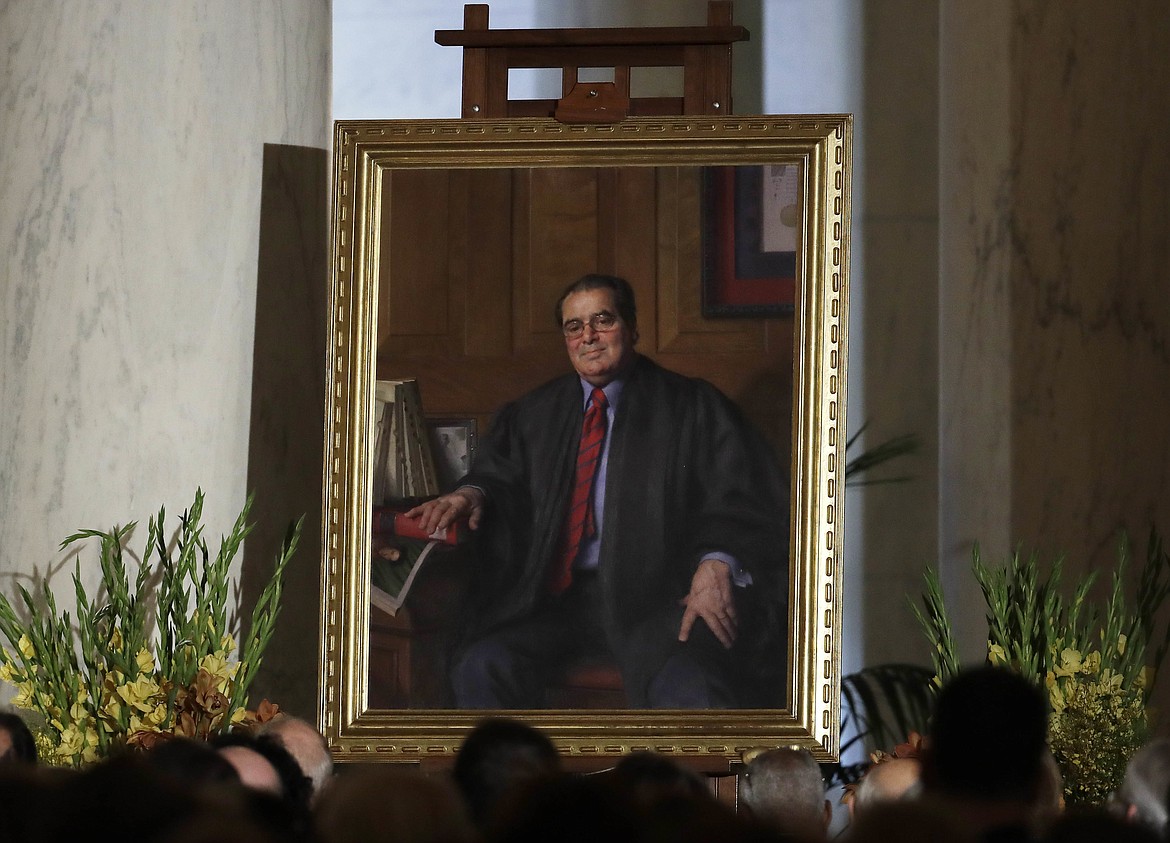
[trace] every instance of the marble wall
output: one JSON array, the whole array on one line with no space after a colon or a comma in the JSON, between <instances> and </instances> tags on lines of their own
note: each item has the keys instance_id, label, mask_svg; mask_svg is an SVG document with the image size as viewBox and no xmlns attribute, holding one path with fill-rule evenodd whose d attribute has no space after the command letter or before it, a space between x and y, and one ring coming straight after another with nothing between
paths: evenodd
<instances>
[{"instance_id":1,"label":"marble wall","mask_svg":"<svg viewBox=\"0 0 1170 843\"><path fill-rule=\"evenodd\" d=\"M1010 237L1008 231L1012 193L1012 124L1011 3L998 2L985 4L944 4L940 10L939 127L939 293L937 310L939 349L938 473L939 477L939 559L943 585L964 651L970 658L980 658L986 632L982 603L970 572L973 546L996 559L1012 548L1010 467L1013 441L1010 404L1012 353L1010 322Z\"/></svg>"},{"instance_id":2,"label":"marble wall","mask_svg":"<svg viewBox=\"0 0 1170 843\"><path fill-rule=\"evenodd\" d=\"M329 0L198 0L170 5L137 0L17 0L0 5L0 408L0 587L12 595L16 585L49 572L66 606L72 605L71 562L57 553L58 542L76 529L145 519L165 503L172 520L202 486L210 538L226 531L259 477L283 477L297 464L280 429L271 430L266 470L250 475L252 426L264 409L254 405L257 297L265 275L282 277L303 311L312 305L307 289L324 289L324 177L329 139L330 10ZM289 210L262 266L263 198L281 190L267 202ZM311 495L265 515L285 521L303 511L318 525L320 502ZM297 369L303 390L321 392L323 366ZM83 551L83 579L92 586L97 577L95 550ZM310 528L309 549L298 562L315 571L319 556ZM302 670L310 695L316 679L316 662L309 658ZM315 422L316 478L320 484L320 421ZM313 198L295 210L307 189ZM145 544L144 528L133 545Z\"/></svg>"},{"instance_id":3,"label":"marble wall","mask_svg":"<svg viewBox=\"0 0 1170 843\"><path fill-rule=\"evenodd\" d=\"M1114 566L1121 529L1135 538L1140 559L1150 526L1170 531L1169 463L1166 420L1170 405L1168 271L1170 160L1164 144L1170 113L1170 10L1160 2L1135 2L1107 8L1095 3L1024 0L986 4L977 10L943 4L942 295L939 316L943 328L941 450L942 554L947 563L950 597L963 608L962 632L969 653L979 655L983 646L982 606L969 571L971 546L977 541L997 559L1018 546L1049 558L1064 553L1070 575Z\"/></svg>"},{"instance_id":4,"label":"marble wall","mask_svg":"<svg viewBox=\"0 0 1170 843\"><path fill-rule=\"evenodd\" d=\"M847 487L846 566L844 587L846 611L861 614L845 634L858 656L843 663L845 673L876 663L924 661L927 651L907 604L907 595L917 592L923 569L937 560L939 507L938 463L939 335L937 320L939 240L939 12L936 4L919 0L863 4L861 43L863 47L862 110L857 122L862 141L855 155L853 236L854 256L850 295L849 426L852 433L865 428L857 451L909 433L919 440L919 451L873 470L865 481L901 476L901 482Z\"/></svg>"},{"instance_id":5,"label":"marble wall","mask_svg":"<svg viewBox=\"0 0 1170 843\"><path fill-rule=\"evenodd\" d=\"M1165 141L1170 134L1170 8L1156 0L1143 0L1106 8L1096 3L1031 0L1018 4L1012 30L1012 170L1014 177L1010 235L1013 444L1011 465L1013 537L1053 551L1065 550L1073 566L1095 566L1115 560L1117 532L1123 528L1135 533L1143 548L1150 524L1170 532L1170 351L1170 158Z\"/></svg>"}]
</instances>

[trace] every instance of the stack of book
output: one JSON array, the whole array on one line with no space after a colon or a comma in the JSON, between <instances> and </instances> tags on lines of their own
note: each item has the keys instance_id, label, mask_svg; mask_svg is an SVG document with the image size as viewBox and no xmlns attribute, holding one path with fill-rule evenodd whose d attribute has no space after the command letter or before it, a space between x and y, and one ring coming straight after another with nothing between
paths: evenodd
<instances>
[{"instance_id":1,"label":"stack of book","mask_svg":"<svg viewBox=\"0 0 1170 843\"><path fill-rule=\"evenodd\" d=\"M423 414L417 381L413 379L376 381L374 398L373 475L372 494L375 505L382 505L392 501L436 495L440 491L427 428Z\"/></svg>"}]
</instances>

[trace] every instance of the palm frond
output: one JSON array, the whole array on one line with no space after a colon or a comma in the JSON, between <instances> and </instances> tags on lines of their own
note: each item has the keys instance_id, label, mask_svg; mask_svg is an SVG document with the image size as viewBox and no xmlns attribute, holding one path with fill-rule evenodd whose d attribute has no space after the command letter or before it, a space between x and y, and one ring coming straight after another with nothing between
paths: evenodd
<instances>
[{"instance_id":1,"label":"palm frond","mask_svg":"<svg viewBox=\"0 0 1170 843\"><path fill-rule=\"evenodd\" d=\"M849 455L868 425L867 421L847 439L846 446L845 481L847 486L855 486L902 482L910 479L910 475L901 475L894 477L861 479L860 475L891 460L914 453L918 450L920 442L916 434L904 434L890 438L854 456Z\"/></svg>"}]
</instances>

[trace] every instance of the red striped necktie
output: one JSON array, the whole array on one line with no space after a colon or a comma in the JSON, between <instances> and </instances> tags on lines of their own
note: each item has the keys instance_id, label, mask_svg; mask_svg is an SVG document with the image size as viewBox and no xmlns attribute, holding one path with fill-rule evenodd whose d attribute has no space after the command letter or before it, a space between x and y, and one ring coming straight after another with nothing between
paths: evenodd
<instances>
[{"instance_id":1,"label":"red striped necktie","mask_svg":"<svg viewBox=\"0 0 1170 843\"><path fill-rule=\"evenodd\" d=\"M602 389L595 387L584 416L570 504L562 534L561 550L549 584L550 591L554 594L560 594L570 586L572 575L572 566L578 554L582 540L596 535L595 515L593 509L593 487L605 437L607 417L606 411L607 399Z\"/></svg>"}]
</instances>

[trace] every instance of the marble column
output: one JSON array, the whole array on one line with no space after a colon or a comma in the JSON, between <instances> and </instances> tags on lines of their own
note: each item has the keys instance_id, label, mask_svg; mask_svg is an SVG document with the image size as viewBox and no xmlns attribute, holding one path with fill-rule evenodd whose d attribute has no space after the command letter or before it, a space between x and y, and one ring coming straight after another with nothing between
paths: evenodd
<instances>
[{"instance_id":1,"label":"marble column","mask_svg":"<svg viewBox=\"0 0 1170 843\"><path fill-rule=\"evenodd\" d=\"M859 150L855 152L853 239L861 254L851 275L848 420L851 432L865 429L858 451L908 433L918 439L919 450L871 471L864 481L904 477L900 482L847 486L846 498L854 508L847 512L845 595L846 611L863 614L848 636L862 641L863 659L842 665L845 673L873 664L922 661L928 652L906 600L919 589L923 569L937 558L939 506L938 447L939 333L937 319L939 240L938 198L939 190L939 5L931 0L863 3L864 63Z\"/></svg>"},{"instance_id":2,"label":"marble column","mask_svg":"<svg viewBox=\"0 0 1170 843\"><path fill-rule=\"evenodd\" d=\"M200 0L162 4L142 0L17 0L0 5L0 357L0 585L9 594L32 577L48 575L66 605L72 605L71 560L61 557L57 542L76 529L143 521L164 503L172 521L200 486L206 494L205 520L213 549L265 472L249 473L254 425L264 408L254 403L265 387L254 372L258 295L266 275L285 274L292 297L324 289L324 177L329 139L330 5L328 0ZM309 499L265 516L286 521L311 505L309 539L300 564L316 569L320 503ZM92 588L97 579L96 550L81 552L83 580ZM266 249L286 261L283 267L261 262L264 231L285 245ZM319 190L320 197L302 202L264 196L274 190L293 196ZM309 653L302 668L310 693L315 683L316 661ZM268 461L267 483L289 470L286 460ZM274 174L268 164L295 159L305 168ZM305 374L304 390L317 390L324 364ZM278 230L261 213L275 201L281 207ZM144 527L130 544L137 550L146 542Z\"/></svg>"},{"instance_id":3,"label":"marble column","mask_svg":"<svg viewBox=\"0 0 1170 843\"><path fill-rule=\"evenodd\" d=\"M1010 48L1013 21L1008 2L980 4L943 4L940 13L939 293L937 314L939 338L939 566L944 590L964 656L977 660L984 656L986 625L982 601L971 574L972 550L977 544L986 559L1002 558L1012 547L1011 516L1014 495L1009 479L1013 445L1010 399L1013 360L1010 326L1010 222L1013 193Z\"/></svg>"},{"instance_id":4,"label":"marble column","mask_svg":"<svg viewBox=\"0 0 1170 843\"><path fill-rule=\"evenodd\" d=\"M1170 446L1167 418L1170 408L1170 158L1165 145L1170 132L1170 9L1156 0L1141 0L1107 8L1095 3L1033 0L1019 2L1013 31L1012 164L1016 177L1010 229L1013 444L1011 469L1014 537L1052 553L1066 551L1073 571L1115 563L1118 530L1127 529L1143 547L1151 523L1170 532Z\"/></svg>"},{"instance_id":5,"label":"marble column","mask_svg":"<svg viewBox=\"0 0 1170 843\"><path fill-rule=\"evenodd\" d=\"M977 540L996 562L1015 547L1038 552L1046 563L1062 554L1070 577L1115 566L1119 533L1129 531L1141 559L1150 526L1170 531L1170 445L1166 437L1170 376L1167 244L1170 240L1170 158L1163 143L1170 125L1170 12L1156 0L1107 7L1084 1L1004 0L972 8L947 5L943 17L942 123L943 136L941 352L942 552L949 570L949 595L959 610L969 657L981 657L985 630L981 600L970 573L971 545Z\"/></svg>"}]
</instances>

